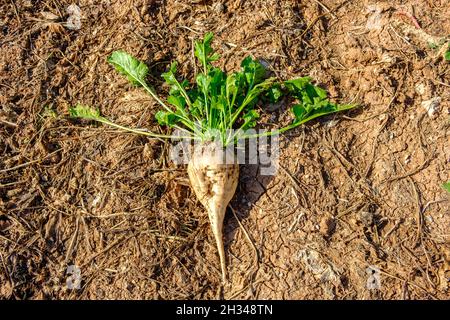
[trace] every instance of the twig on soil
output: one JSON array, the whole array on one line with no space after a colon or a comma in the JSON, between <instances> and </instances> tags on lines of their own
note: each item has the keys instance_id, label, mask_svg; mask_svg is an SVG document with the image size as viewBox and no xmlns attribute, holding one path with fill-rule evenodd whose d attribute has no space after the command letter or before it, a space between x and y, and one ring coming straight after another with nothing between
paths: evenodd
<instances>
[{"instance_id":1,"label":"twig on soil","mask_svg":"<svg viewBox=\"0 0 450 320\"><path fill-rule=\"evenodd\" d=\"M406 39L398 34L395 30L394 26L400 29L403 34L408 35L412 35L424 45L431 48L439 48L435 55L432 59L436 60L440 57L445 58L445 53L447 50L449 43L449 39L446 37L439 37L431 35L426 32L421 28L417 28L417 26L413 27L409 24L407 24L401 21L395 20L390 25L392 30L402 39L410 45L411 43Z\"/></svg>"},{"instance_id":2,"label":"twig on soil","mask_svg":"<svg viewBox=\"0 0 450 320\"><path fill-rule=\"evenodd\" d=\"M41 159L34 160L18 165L14 167L9 168L0 170L0 173L3 173L16 170L33 164L41 162L64 149L60 148L50 153Z\"/></svg>"},{"instance_id":3,"label":"twig on soil","mask_svg":"<svg viewBox=\"0 0 450 320\"><path fill-rule=\"evenodd\" d=\"M405 174L399 175L395 177L391 178L381 182L380 184L391 183L397 180L399 180L412 176L416 174L425 168L433 158L434 157L431 157L426 160L417 168Z\"/></svg>"},{"instance_id":4,"label":"twig on soil","mask_svg":"<svg viewBox=\"0 0 450 320\"><path fill-rule=\"evenodd\" d=\"M358 202L346 210L340 213L334 218L339 219L340 219L344 216L350 213L352 213L364 206L365 202L366 201L360 201L362 202Z\"/></svg>"},{"instance_id":5,"label":"twig on soil","mask_svg":"<svg viewBox=\"0 0 450 320\"><path fill-rule=\"evenodd\" d=\"M86 262L83 263L80 267L81 269L88 265L90 263L95 259L108 251L117 245L121 243L129 240L136 236L133 234L134 235L124 238L126 237L122 237L118 239L112 243L102 250L96 253L92 256L88 258Z\"/></svg>"},{"instance_id":6,"label":"twig on soil","mask_svg":"<svg viewBox=\"0 0 450 320\"><path fill-rule=\"evenodd\" d=\"M303 38L303 37L320 19L329 14L329 15L333 15L331 14L336 11L346 4L346 3L350 1L351 0L346 0L341 3L337 5L332 9L327 12L316 17L305 29L298 37L294 39L294 41L298 41Z\"/></svg>"},{"instance_id":7,"label":"twig on soil","mask_svg":"<svg viewBox=\"0 0 450 320\"><path fill-rule=\"evenodd\" d=\"M90 237L89 229L87 224L85 220L85 217L81 216L81 220L84 232L84 238L85 244L89 254L90 255L92 254L92 250L93 248L89 239Z\"/></svg>"},{"instance_id":8,"label":"twig on soil","mask_svg":"<svg viewBox=\"0 0 450 320\"><path fill-rule=\"evenodd\" d=\"M240 227L244 233L248 241L255 252L256 262L258 265L259 261L259 254L257 249L254 243L250 237L247 231L243 225L242 224L240 220L237 216L234 209L233 209L231 205L229 205L230 208L232 212Z\"/></svg>"},{"instance_id":9,"label":"twig on soil","mask_svg":"<svg viewBox=\"0 0 450 320\"><path fill-rule=\"evenodd\" d=\"M6 120L0 119L0 123L1 122L6 125L12 127L17 128L18 126L18 125L12 122Z\"/></svg>"},{"instance_id":10,"label":"twig on soil","mask_svg":"<svg viewBox=\"0 0 450 320\"><path fill-rule=\"evenodd\" d=\"M376 192L369 183L368 180L363 177L359 169L343 155L337 150L335 146L334 137L328 138L327 132L324 132L323 137L323 141L325 148L327 148L335 158L342 169L345 175L357 189L358 192L368 198L375 203L379 203L380 199L376 198ZM355 181L350 173L350 169L347 169L347 166L351 168L358 179L359 180Z\"/></svg>"},{"instance_id":11,"label":"twig on soil","mask_svg":"<svg viewBox=\"0 0 450 320\"><path fill-rule=\"evenodd\" d=\"M375 161L376 147L377 149L378 143L378 139L381 132L386 126L389 120L389 114L381 125L379 129L378 128L377 133L375 136L373 146L372 145L371 159L367 165L365 170L364 171L363 178L367 179L368 176Z\"/></svg>"},{"instance_id":12,"label":"twig on soil","mask_svg":"<svg viewBox=\"0 0 450 320\"><path fill-rule=\"evenodd\" d=\"M258 250L255 245L247 231L237 216L234 209L233 209L231 205L229 205L230 208L233 214L248 241L253 249L255 253L254 265L257 265L254 269L250 278L250 281L248 285L249 287L250 285L253 287L253 282L254 277L258 271L259 269L259 261L260 259Z\"/></svg>"},{"instance_id":13,"label":"twig on soil","mask_svg":"<svg viewBox=\"0 0 450 320\"><path fill-rule=\"evenodd\" d=\"M234 293L229 297L227 297L227 300L231 300L235 299L238 295L244 292L249 289L250 284L248 285ZM265 285L274 291L275 291L275 289L270 287L271 286L267 285L267 281L260 279L262 280L258 280L252 283L253 287L261 283Z\"/></svg>"},{"instance_id":14,"label":"twig on soil","mask_svg":"<svg viewBox=\"0 0 450 320\"><path fill-rule=\"evenodd\" d=\"M395 12L399 15L402 15L406 17L411 20L414 25L417 29L421 29L421 28L416 18L410 13L402 9L400 9Z\"/></svg>"},{"instance_id":15,"label":"twig on soil","mask_svg":"<svg viewBox=\"0 0 450 320\"><path fill-rule=\"evenodd\" d=\"M436 300L439 300L436 296L431 293L424 288L414 283L402 278L395 275L391 274L385 270L379 269L379 272L387 276L395 279L419 289L427 294L431 297Z\"/></svg>"},{"instance_id":16,"label":"twig on soil","mask_svg":"<svg viewBox=\"0 0 450 320\"><path fill-rule=\"evenodd\" d=\"M328 13L335 19L337 19L336 15L326 6L320 1L318 0L313 0L319 5Z\"/></svg>"},{"instance_id":17,"label":"twig on soil","mask_svg":"<svg viewBox=\"0 0 450 320\"><path fill-rule=\"evenodd\" d=\"M19 23L19 24L22 23L22 22L19 15L17 7L14 0L10 0L11 3L13 7L14 11L14 12Z\"/></svg>"},{"instance_id":18,"label":"twig on soil","mask_svg":"<svg viewBox=\"0 0 450 320\"><path fill-rule=\"evenodd\" d=\"M77 216L75 226L75 230L69 243L68 248L66 252L65 258L65 262L66 264L69 260L72 253L76 247L75 243L78 237L79 223L79 216Z\"/></svg>"},{"instance_id":19,"label":"twig on soil","mask_svg":"<svg viewBox=\"0 0 450 320\"><path fill-rule=\"evenodd\" d=\"M289 227L287 231L288 233L292 233L294 230L294 229L300 221L305 215L305 213L304 212L300 212L300 214L299 214L295 217L293 222L292 223Z\"/></svg>"},{"instance_id":20,"label":"twig on soil","mask_svg":"<svg viewBox=\"0 0 450 320\"><path fill-rule=\"evenodd\" d=\"M185 29L197 35L202 35L202 32L200 31L193 30L193 29L188 27L184 25L176 27L180 29Z\"/></svg>"},{"instance_id":21,"label":"twig on soil","mask_svg":"<svg viewBox=\"0 0 450 320\"><path fill-rule=\"evenodd\" d=\"M421 204L420 198L419 191L414 181L411 176L412 175L407 175L406 177L410 184L414 194L416 207L417 221L416 236L415 243L416 241L416 246L422 243L422 234L424 222ZM399 166L403 169L404 169L401 163L397 158L396 160Z\"/></svg>"},{"instance_id":22,"label":"twig on soil","mask_svg":"<svg viewBox=\"0 0 450 320\"><path fill-rule=\"evenodd\" d=\"M436 289L436 287L434 283L431 280L428 273L429 271L431 272L432 267L431 265L427 265L427 269L425 271L423 268L423 263L413 251L404 245L402 244L400 247L406 252L407 252L410 257L416 262L416 268L419 270L426 276L427 280L430 284L433 289Z\"/></svg>"},{"instance_id":23,"label":"twig on soil","mask_svg":"<svg viewBox=\"0 0 450 320\"><path fill-rule=\"evenodd\" d=\"M428 78L426 79L430 80L435 83L443 86L450 87L450 84L445 83L432 78Z\"/></svg>"},{"instance_id":24,"label":"twig on soil","mask_svg":"<svg viewBox=\"0 0 450 320\"><path fill-rule=\"evenodd\" d=\"M342 118L359 122L364 122L370 120L388 112L391 106L395 100L397 96L399 89L398 91L399 86L397 86L396 91L395 91L393 96L385 109L384 109L380 112L374 115L361 119L357 118L353 118L343 115Z\"/></svg>"},{"instance_id":25,"label":"twig on soil","mask_svg":"<svg viewBox=\"0 0 450 320\"><path fill-rule=\"evenodd\" d=\"M382 242L388 238L392 232L396 230L400 225L403 221L403 219L398 219L400 220L397 220L392 228L387 231L385 235L382 236Z\"/></svg>"},{"instance_id":26,"label":"twig on soil","mask_svg":"<svg viewBox=\"0 0 450 320\"><path fill-rule=\"evenodd\" d=\"M423 207L422 210L422 214L427 210L430 205L438 203L446 202L448 200L444 199L438 199L440 200L431 201L427 202Z\"/></svg>"},{"instance_id":27,"label":"twig on soil","mask_svg":"<svg viewBox=\"0 0 450 320\"><path fill-rule=\"evenodd\" d=\"M12 186L22 184L27 182L25 181L17 181L13 182L4 184L0 184L0 188L3 188Z\"/></svg>"},{"instance_id":28,"label":"twig on soil","mask_svg":"<svg viewBox=\"0 0 450 320\"><path fill-rule=\"evenodd\" d=\"M436 286L430 278L429 273L432 272L433 268L432 263L426 248L425 247L424 241L422 241L422 245L421 246L424 252L427 262L427 269L425 273L428 281L431 285L433 289L436 289Z\"/></svg>"},{"instance_id":29,"label":"twig on soil","mask_svg":"<svg viewBox=\"0 0 450 320\"><path fill-rule=\"evenodd\" d=\"M282 169L282 170L289 178L293 184L295 188L300 195L302 200L302 204L307 207L308 203L304 194L304 192L301 188L300 186L301 182L300 182L285 168L281 165L278 166Z\"/></svg>"},{"instance_id":30,"label":"twig on soil","mask_svg":"<svg viewBox=\"0 0 450 320\"><path fill-rule=\"evenodd\" d=\"M7 278L10 283L12 291L13 292L14 285L14 281L13 280L10 272L7 265L6 264L2 253L0 251L0 258L2 262L2 263L5 273L8 277Z\"/></svg>"},{"instance_id":31,"label":"twig on soil","mask_svg":"<svg viewBox=\"0 0 450 320\"><path fill-rule=\"evenodd\" d=\"M419 192L415 183L411 177L408 177L408 179L414 192L416 208L417 219L416 240L416 244L418 244L422 242L422 238L423 232L422 234L424 222L421 205Z\"/></svg>"},{"instance_id":32,"label":"twig on soil","mask_svg":"<svg viewBox=\"0 0 450 320\"><path fill-rule=\"evenodd\" d=\"M345 175L351 182L352 184L356 184L352 177L351 176L348 170L344 164L344 162L346 162L348 166L349 163L347 159L340 154L332 144L326 144L325 146L331 153L337 161L337 162L341 167L342 168ZM329 142L325 136L324 139L324 140L328 142ZM352 164L351 167L353 167Z\"/></svg>"},{"instance_id":33,"label":"twig on soil","mask_svg":"<svg viewBox=\"0 0 450 320\"><path fill-rule=\"evenodd\" d=\"M0 239L2 239L13 244L17 246L19 246L19 243L12 240L0 234Z\"/></svg>"},{"instance_id":34,"label":"twig on soil","mask_svg":"<svg viewBox=\"0 0 450 320\"><path fill-rule=\"evenodd\" d=\"M107 215L101 216L103 215L95 215L87 214L86 217L89 218L95 218L104 219L116 217L120 217L125 216L123 217L134 216L147 216L148 218L148 214L141 213L125 212L121 212L119 213L115 213Z\"/></svg>"},{"instance_id":35,"label":"twig on soil","mask_svg":"<svg viewBox=\"0 0 450 320\"><path fill-rule=\"evenodd\" d=\"M403 284L402 295L402 300L409 300L410 298L410 296L408 288L408 282L406 281L405 280Z\"/></svg>"},{"instance_id":36,"label":"twig on soil","mask_svg":"<svg viewBox=\"0 0 450 320\"><path fill-rule=\"evenodd\" d=\"M300 184L300 182L285 168L281 165L279 165L279 166L285 174L286 174L293 184L298 191L301 191Z\"/></svg>"}]
</instances>

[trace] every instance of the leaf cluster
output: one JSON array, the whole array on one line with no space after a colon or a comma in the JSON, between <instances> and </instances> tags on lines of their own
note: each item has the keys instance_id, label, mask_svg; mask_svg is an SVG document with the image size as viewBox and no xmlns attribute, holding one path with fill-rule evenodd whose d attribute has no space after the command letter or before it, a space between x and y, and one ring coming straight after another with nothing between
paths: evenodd
<instances>
[{"instance_id":1,"label":"leaf cluster","mask_svg":"<svg viewBox=\"0 0 450 320\"><path fill-rule=\"evenodd\" d=\"M154 115L160 125L178 129L190 136L205 141L219 139L224 146L235 142L239 139L250 137L245 135L245 131L256 126L260 117L258 106L259 101L275 103L284 97L294 98L295 102L291 109L293 116L292 124L270 132L270 135L283 132L315 118L355 107L352 105L340 105L332 103L328 98L325 90L312 84L310 77L304 77L282 82L278 82L275 78L267 77L267 70L260 62L250 57L246 57L242 62L240 71L227 74L212 64L220 58L211 45L214 35L208 32L202 40L195 42L195 55L198 60L201 72L195 75L195 82L191 83L186 79L181 79L177 74L177 63L173 62L162 77L170 89L166 100L161 99L147 82L148 67L142 62L124 51L115 51L107 58L109 62L134 85L143 87L163 108ZM98 110L80 105L70 109L71 116L98 121L112 125L112 122L101 116ZM154 134L160 137L172 137L162 135ZM146 132L149 137L153 133Z\"/></svg>"}]
</instances>

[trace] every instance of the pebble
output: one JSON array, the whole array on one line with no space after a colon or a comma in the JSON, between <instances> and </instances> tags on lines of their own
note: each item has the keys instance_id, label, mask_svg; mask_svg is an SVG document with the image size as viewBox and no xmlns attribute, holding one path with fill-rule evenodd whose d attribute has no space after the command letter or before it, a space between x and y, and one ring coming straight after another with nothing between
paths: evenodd
<instances>
[{"instance_id":1,"label":"pebble","mask_svg":"<svg viewBox=\"0 0 450 320\"><path fill-rule=\"evenodd\" d=\"M371 226L373 224L374 220L373 214L370 212L362 211L359 217L361 222L367 227Z\"/></svg>"},{"instance_id":2,"label":"pebble","mask_svg":"<svg viewBox=\"0 0 450 320\"><path fill-rule=\"evenodd\" d=\"M415 86L415 90L418 94L423 95L425 94L426 87L425 86L423 83L420 83Z\"/></svg>"},{"instance_id":3,"label":"pebble","mask_svg":"<svg viewBox=\"0 0 450 320\"><path fill-rule=\"evenodd\" d=\"M217 2L219 3L215 3L212 7L212 8L216 13L220 13L219 14L224 12L225 11L225 7L223 3Z\"/></svg>"},{"instance_id":4,"label":"pebble","mask_svg":"<svg viewBox=\"0 0 450 320\"><path fill-rule=\"evenodd\" d=\"M336 222L334 218L330 217L324 217L320 222L319 229L320 233L324 236L326 237L330 237L334 231L336 226Z\"/></svg>"},{"instance_id":5,"label":"pebble","mask_svg":"<svg viewBox=\"0 0 450 320\"><path fill-rule=\"evenodd\" d=\"M426 110L427 113L430 118L435 116L434 115L439 111L441 101L441 97L437 96L439 97L433 97L432 99L424 101L421 103L422 107Z\"/></svg>"}]
</instances>

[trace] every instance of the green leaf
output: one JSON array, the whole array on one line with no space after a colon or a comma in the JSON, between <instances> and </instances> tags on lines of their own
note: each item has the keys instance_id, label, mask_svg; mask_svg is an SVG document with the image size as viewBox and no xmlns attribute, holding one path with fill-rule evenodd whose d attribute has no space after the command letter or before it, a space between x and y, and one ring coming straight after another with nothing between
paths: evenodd
<instances>
[{"instance_id":1,"label":"green leaf","mask_svg":"<svg viewBox=\"0 0 450 320\"><path fill-rule=\"evenodd\" d=\"M255 110L251 109L253 110L249 110L243 117L244 123L242 127L243 131L244 130L255 127L256 125L256 120L260 117L259 113Z\"/></svg>"},{"instance_id":2,"label":"green leaf","mask_svg":"<svg viewBox=\"0 0 450 320\"><path fill-rule=\"evenodd\" d=\"M227 101L225 100L224 96L220 95L218 96L213 96L211 100L211 106L212 108L217 110L224 111L227 105Z\"/></svg>"},{"instance_id":3,"label":"green leaf","mask_svg":"<svg viewBox=\"0 0 450 320\"><path fill-rule=\"evenodd\" d=\"M243 76L242 78L242 73L234 72L226 78L226 96L229 102L233 101L234 96L235 98L241 90L242 88L242 82Z\"/></svg>"},{"instance_id":4,"label":"green leaf","mask_svg":"<svg viewBox=\"0 0 450 320\"><path fill-rule=\"evenodd\" d=\"M213 97L215 96L219 96L223 94L225 94L226 88L226 80L224 72L218 68L212 68L210 72L208 74L210 81L209 96Z\"/></svg>"},{"instance_id":5,"label":"green leaf","mask_svg":"<svg viewBox=\"0 0 450 320\"><path fill-rule=\"evenodd\" d=\"M177 63L173 62L161 76L170 88L166 101L160 99L146 81L149 70L145 64L124 51L115 51L107 58L109 62L134 85L141 86L162 106L162 110L156 113L155 117L160 125L180 128L194 133L204 141L210 138L207 132L218 130L222 140L226 144L234 142L236 135L228 135L228 130L237 127L244 130L256 126L259 115L254 106L260 101L276 103L285 95L292 97L297 100L291 110L294 115L293 123L276 131L281 133L291 129L305 122L320 116L352 108L355 105L337 105L329 101L326 90L312 84L309 76L290 80L280 83L274 78L267 79L267 71L261 62L250 57L246 57L242 62L240 71L228 75L211 64L220 57L212 49L213 33L206 33L202 40L195 42L194 51L196 58L200 61L203 70L195 76L195 83L191 84L177 76ZM158 134L126 127L116 124L101 116L99 110L81 105L70 108L70 116L87 119L96 120L122 130L154 137L170 138L171 136Z\"/></svg>"},{"instance_id":6,"label":"green leaf","mask_svg":"<svg viewBox=\"0 0 450 320\"><path fill-rule=\"evenodd\" d=\"M449 194L450 192L450 181L447 182L442 185L442 188L448 192Z\"/></svg>"},{"instance_id":7,"label":"green leaf","mask_svg":"<svg viewBox=\"0 0 450 320\"><path fill-rule=\"evenodd\" d=\"M124 51L115 51L108 57L107 61L114 66L117 71L122 74L126 76L129 81L136 86L143 85L146 83L145 79L148 72L148 68L146 64L140 61L131 55Z\"/></svg>"},{"instance_id":8,"label":"green leaf","mask_svg":"<svg viewBox=\"0 0 450 320\"><path fill-rule=\"evenodd\" d=\"M189 107L189 111L196 120L200 120L204 113L205 108L204 101L204 95L201 91L200 93L198 86L193 88L187 91L187 95L189 96L190 101L192 101L192 103Z\"/></svg>"},{"instance_id":9,"label":"green leaf","mask_svg":"<svg viewBox=\"0 0 450 320\"><path fill-rule=\"evenodd\" d=\"M161 75L167 84L171 85L171 86L178 83L177 79L176 79L175 75L177 68L177 62L175 61L171 63L169 70Z\"/></svg>"},{"instance_id":10,"label":"green leaf","mask_svg":"<svg viewBox=\"0 0 450 320\"><path fill-rule=\"evenodd\" d=\"M172 127L180 120L177 114L170 112L162 111L158 111L155 115L155 119L157 120L160 125L165 125L171 127Z\"/></svg>"},{"instance_id":11,"label":"green leaf","mask_svg":"<svg viewBox=\"0 0 450 320\"><path fill-rule=\"evenodd\" d=\"M320 103L320 101L327 99L327 94L326 90L312 84L311 83L311 77L304 77L296 79L293 80L285 81L285 85L291 95L295 97L299 100L305 105L316 104Z\"/></svg>"},{"instance_id":12,"label":"green leaf","mask_svg":"<svg viewBox=\"0 0 450 320\"><path fill-rule=\"evenodd\" d=\"M327 100L324 100L319 103L314 105L302 105L300 104L296 105L291 109L295 117L294 123L304 123L319 117L346 110L352 109L357 105L339 105L331 103Z\"/></svg>"},{"instance_id":13,"label":"green leaf","mask_svg":"<svg viewBox=\"0 0 450 320\"><path fill-rule=\"evenodd\" d=\"M58 114L56 110L52 108L52 107L50 104L49 106L45 106L43 112L42 110L42 114L40 116L44 118L51 118L55 119L58 118ZM69 110L70 112L70 109Z\"/></svg>"},{"instance_id":14,"label":"green leaf","mask_svg":"<svg viewBox=\"0 0 450 320\"><path fill-rule=\"evenodd\" d=\"M209 91L210 81L211 83L211 78L206 75L202 73L199 73L196 78L196 82L201 92L202 92L206 95L208 95Z\"/></svg>"},{"instance_id":15,"label":"green leaf","mask_svg":"<svg viewBox=\"0 0 450 320\"><path fill-rule=\"evenodd\" d=\"M70 117L83 119L101 121L99 120L103 120L106 118L101 117L98 109L95 109L91 107L80 104L78 104L74 107L69 108L69 113Z\"/></svg>"},{"instance_id":16,"label":"green leaf","mask_svg":"<svg viewBox=\"0 0 450 320\"><path fill-rule=\"evenodd\" d=\"M294 123L304 123L315 118L329 114L353 108L356 105L338 105L331 102L327 99L327 94L326 90L312 84L311 83L311 77L303 77L283 82L290 94L296 98L300 103L293 106L292 111L295 118Z\"/></svg>"},{"instance_id":17,"label":"green leaf","mask_svg":"<svg viewBox=\"0 0 450 320\"><path fill-rule=\"evenodd\" d=\"M202 96L198 96L194 101L192 104L192 105L189 110L192 115L197 119L203 118L205 114L205 104L204 99Z\"/></svg>"},{"instance_id":18,"label":"green leaf","mask_svg":"<svg viewBox=\"0 0 450 320\"><path fill-rule=\"evenodd\" d=\"M311 89L310 90L314 93L311 94L311 96L319 98L321 100L326 99L327 97L327 91L317 86L309 85L306 87Z\"/></svg>"},{"instance_id":19,"label":"green leaf","mask_svg":"<svg viewBox=\"0 0 450 320\"><path fill-rule=\"evenodd\" d=\"M447 50L444 55L445 60L450 61L450 50Z\"/></svg>"},{"instance_id":20,"label":"green leaf","mask_svg":"<svg viewBox=\"0 0 450 320\"><path fill-rule=\"evenodd\" d=\"M186 103L189 107L191 105L191 101L188 94L186 90L190 85L188 81L185 79L180 82L177 79L175 74L177 69L177 63L173 62L170 67L168 71L162 74L162 76L167 84L170 86L169 96L167 102L175 106L181 115L182 114L186 117L185 107Z\"/></svg>"},{"instance_id":21,"label":"green leaf","mask_svg":"<svg viewBox=\"0 0 450 320\"><path fill-rule=\"evenodd\" d=\"M240 103L240 99L238 99L238 108L233 114L231 118L231 122L232 124L236 121L241 117L243 112L252 108L258 101L259 96L264 93L272 87L276 78L269 78L256 85L250 89L244 99Z\"/></svg>"},{"instance_id":22,"label":"green leaf","mask_svg":"<svg viewBox=\"0 0 450 320\"><path fill-rule=\"evenodd\" d=\"M168 71L162 74L162 76L165 81L170 87L170 94L173 95L180 94L180 93L184 94L185 89L189 87L189 82L185 79L180 82L176 79L177 63L173 62L170 67Z\"/></svg>"},{"instance_id":23,"label":"green leaf","mask_svg":"<svg viewBox=\"0 0 450 320\"><path fill-rule=\"evenodd\" d=\"M296 122L298 122L302 121L307 113L307 112L306 108L302 105L301 104L297 104L293 106L291 110L293 112L295 119Z\"/></svg>"},{"instance_id":24,"label":"green leaf","mask_svg":"<svg viewBox=\"0 0 450 320\"><path fill-rule=\"evenodd\" d=\"M284 94L281 88L281 85L277 83L274 84L274 85L269 88L266 94L266 96L268 99L270 103L276 103L281 99Z\"/></svg>"},{"instance_id":25,"label":"green leaf","mask_svg":"<svg viewBox=\"0 0 450 320\"><path fill-rule=\"evenodd\" d=\"M249 87L250 88L257 84L258 84L263 81L267 72L267 71L264 67L259 61L255 60L248 56L242 61L241 66L246 82Z\"/></svg>"},{"instance_id":26,"label":"green leaf","mask_svg":"<svg viewBox=\"0 0 450 320\"><path fill-rule=\"evenodd\" d=\"M182 110L184 109L186 105L186 101L184 97L180 96L172 95L167 98L167 102L171 104L177 108Z\"/></svg>"},{"instance_id":27,"label":"green leaf","mask_svg":"<svg viewBox=\"0 0 450 320\"><path fill-rule=\"evenodd\" d=\"M303 77L299 78L290 80L284 82L284 84L291 94L292 94L298 98L300 98L302 93L306 86L306 85L311 83L311 78L309 77Z\"/></svg>"},{"instance_id":28,"label":"green leaf","mask_svg":"<svg viewBox=\"0 0 450 320\"><path fill-rule=\"evenodd\" d=\"M264 93L272 87L276 78L269 78L253 87L247 94L247 95L243 103L244 104L249 106L253 106L257 101L259 96Z\"/></svg>"},{"instance_id":29,"label":"green leaf","mask_svg":"<svg viewBox=\"0 0 450 320\"><path fill-rule=\"evenodd\" d=\"M219 59L220 56L216 53L214 53L214 51L211 46L211 42L212 42L214 36L212 32L209 32L205 34L203 41L196 41L194 47L195 45L195 52L194 50L195 55L205 69L205 71L208 71L211 65L210 63Z\"/></svg>"}]
</instances>

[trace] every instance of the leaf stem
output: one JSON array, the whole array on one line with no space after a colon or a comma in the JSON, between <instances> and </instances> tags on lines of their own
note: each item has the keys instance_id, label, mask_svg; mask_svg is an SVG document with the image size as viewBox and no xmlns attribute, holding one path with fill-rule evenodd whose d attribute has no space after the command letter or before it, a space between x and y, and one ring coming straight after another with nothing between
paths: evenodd
<instances>
[{"instance_id":1,"label":"leaf stem","mask_svg":"<svg viewBox=\"0 0 450 320\"><path fill-rule=\"evenodd\" d=\"M199 137L193 136L195 135L189 136L178 136L159 134L147 131L145 131L137 129L130 128L114 123L107 119L102 117L103 118L94 119L97 121L108 125L122 130L130 132L156 138L171 139L175 140L178 139L199 139Z\"/></svg>"},{"instance_id":2,"label":"leaf stem","mask_svg":"<svg viewBox=\"0 0 450 320\"><path fill-rule=\"evenodd\" d=\"M340 108L332 112L326 112L318 113L311 115L311 116L300 121L296 121L285 127L278 129L274 131L267 131L263 133L248 135L243 135L237 138L242 139L246 139L257 138L263 136L271 136L279 134L297 127L307 122L319 117L329 114L337 113L338 112L351 109L355 107L357 105L341 105Z\"/></svg>"}]
</instances>

